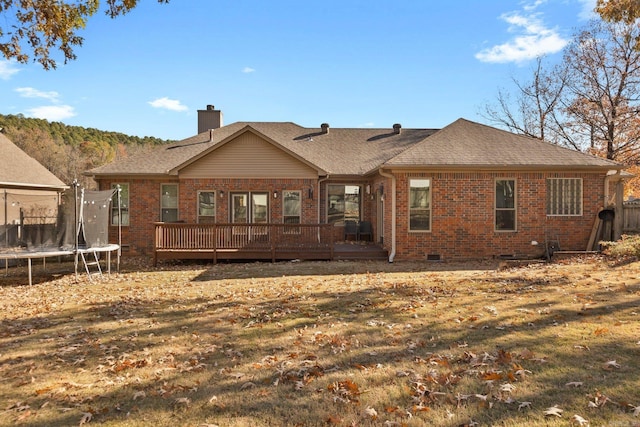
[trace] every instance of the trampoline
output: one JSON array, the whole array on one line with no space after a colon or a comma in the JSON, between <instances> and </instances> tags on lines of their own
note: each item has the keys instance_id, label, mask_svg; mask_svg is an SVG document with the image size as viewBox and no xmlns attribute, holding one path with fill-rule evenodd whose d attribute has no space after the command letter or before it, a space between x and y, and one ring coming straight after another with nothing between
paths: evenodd
<instances>
[{"instance_id":1,"label":"trampoline","mask_svg":"<svg viewBox=\"0 0 640 427\"><path fill-rule=\"evenodd\" d=\"M29 282L32 286L32 260L41 258L44 264L49 257L73 256L76 278L78 274L79 259L81 258L89 275L85 255L93 255L97 261L99 254L105 254L108 273L111 273L112 253L116 252L117 269L119 272L121 240L120 226L118 226L118 243L109 243L108 231L110 218L119 225L121 217L120 188L104 191L89 191L79 188L77 182L73 182L73 194L53 191L42 191L18 189L1 189L2 193L3 211L0 216L0 265L4 264L7 275L10 261L27 260Z\"/></svg>"}]
</instances>

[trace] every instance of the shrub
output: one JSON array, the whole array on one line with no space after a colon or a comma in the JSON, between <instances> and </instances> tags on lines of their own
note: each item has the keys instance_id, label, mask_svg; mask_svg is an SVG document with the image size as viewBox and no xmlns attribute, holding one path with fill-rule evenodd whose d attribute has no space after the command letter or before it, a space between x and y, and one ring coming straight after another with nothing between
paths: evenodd
<instances>
[{"instance_id":1,"label":"shrub","mask_svg":"<svg viewBox=\"0 0 640 427\"><path fill-rule=\"evenodd\" d=\"M601 242L605 254L609 256L618 258L623 257L636 257L640 258L640 235L623 235L620 240L613 242Z\"/></svg>"}]
</instances>

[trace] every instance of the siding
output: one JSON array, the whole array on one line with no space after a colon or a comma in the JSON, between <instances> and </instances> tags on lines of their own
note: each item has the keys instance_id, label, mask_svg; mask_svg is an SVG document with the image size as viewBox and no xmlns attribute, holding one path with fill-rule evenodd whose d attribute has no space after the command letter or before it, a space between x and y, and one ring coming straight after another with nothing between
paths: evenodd
<instances>
[{"instance_id":1,"label":"siding","mask_svg":"<svg viewBox=\"0 0 640 427\"><path fill-rule=\"evenodd\" d=\"M200 159L180 171L180 178L191 179L216 178L317 178L318 173L313 169L287 153L250 132L246 132Z\"/></svg>"}]
</instances>

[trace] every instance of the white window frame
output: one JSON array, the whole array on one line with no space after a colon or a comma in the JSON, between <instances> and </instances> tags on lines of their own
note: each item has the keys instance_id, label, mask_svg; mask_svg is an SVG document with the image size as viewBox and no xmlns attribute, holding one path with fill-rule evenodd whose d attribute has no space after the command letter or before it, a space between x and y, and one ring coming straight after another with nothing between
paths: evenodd
<instances>
[{"instance_id":1,"label":"white window frame","mask_svg":"<svg viewBox=\"0 0 640 427\"><path fill-rule=\"evenodd\" d=\"M120 216L122 220L121 226L130 226L130 210L129 212L130 204L130 187L129 183L118 182L120 183L111 183L111 189L115 190L119 185L120 189ZM111 220L110 222L112 226L118 226L118 193L116 192L112 198L111 209ZM122 196L126 194L126 198Z\"/></svg>"},{"instance_id":2,"label":"white window frame","mask_svg":"<svg viewBox=\"0 0 640 427\"><path fill-rule=\"evenodd\" d=\"M409 232L431 232L432 228L432 179L427 177L422 178L410 178L408 184L408 228ZM426 206L419 206L413 207L412 204L412 194L413 188L425 188L424 183L425 182L427 183L428 193L427 195ZM412 214L418 211L428 214L428 223L427 228L412 228ZM422 182L422 185L418 186L418 182Z\"/></svg>"},{"instance_id":3,"label":"white window frame","mask_svg":"<svg viewBox=\"0 0 640 427\"><path fill-rule=\"evenodd\" d=\"M175 211L175 221L179 221L179 187L177 183L165 183L160 185L160 220L163 222L175 222L173 221L166 221L165 216L165 211ZM175 187L176 198L175 199L175 206L165 206L165 200L169 200L163 196L168 192L165 190L167 186Z\"/></svg>"},{"instance_id":4,"label":"white window frame","mask_svg":"<svg viewBox=\"0 0 640 427\"><path fill-rule=\"evenodd\" d=\"M517 231L517 227L518 223L517 219L518 213L517 209L518 203L517 188L518 184L516 179L512 178L496 178L494 182L494 230L497 232L513 232ZM498 182L506 182L504 181L513 182L513 207L498 207ZM502 228L498 227L498 212L513 212L514 217L513 220L513 228Z\"/></svg>"},{"instance_id":5,"label":"white window frame","mask_svg":"<svg viewBox=\"0 0 640 427\"><path fill-rule=\"evenodd\" d=\"M583 216L583 182L582 178L547 178L546 185L546 210L547 216Z\"/></svg>"},{"instance_id":6,"label":"white window frame","mask_svg":"<svg viewBox=\"0 0 640 427\"><path fill-rule=\"evenodd\" d=\"M199 190L197 193L197 222L200 223L204 222L207 223L215 223L216 219L216 211L217 205L216 194L217 194L215 190ZM211 193L211 199L213 202L213 214L209 215L205 215L201 213L201 202L200 198L203 193ZM203 221L203 218L207 219Z\"/></svg>"}]
</instances>

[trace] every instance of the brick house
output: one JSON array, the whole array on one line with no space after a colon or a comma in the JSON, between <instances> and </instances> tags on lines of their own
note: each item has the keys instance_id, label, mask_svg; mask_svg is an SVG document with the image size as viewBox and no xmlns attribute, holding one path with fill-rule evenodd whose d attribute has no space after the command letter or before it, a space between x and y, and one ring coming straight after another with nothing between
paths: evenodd
<instances>
[{"instance_id":1,"label":"brick house","mask_svg":"<svg viewBox=\"0 0 640 427\"><path fill-rule=\"evenodd\" d=\"M290 122L237 122L223 127L222 112L211 106L198 111L198 134L141 156L125 159L88 171L102 190L120 185L124 206L122 242L132 254L151 254L158 246L158 229L165 223L205 228L210 224L267 224L293 226L297 224L330 224L334 240L352 239L343 228L353 222L370 226L370 240L387 251L389 260L428 259L461 259L495 257L537 257L544 254L545 242L554 239L565 250L587 250L600 211L622 202L622 168L621 164L473 122L461 118L442 129L403 129L398 123L387 129L353 128L331 128L326 123L317 128L306 128ZM194 251L210 249L193 237L189 247ZM116 215L111 225L118 225Z\"/></svg>"}]
</instances>

